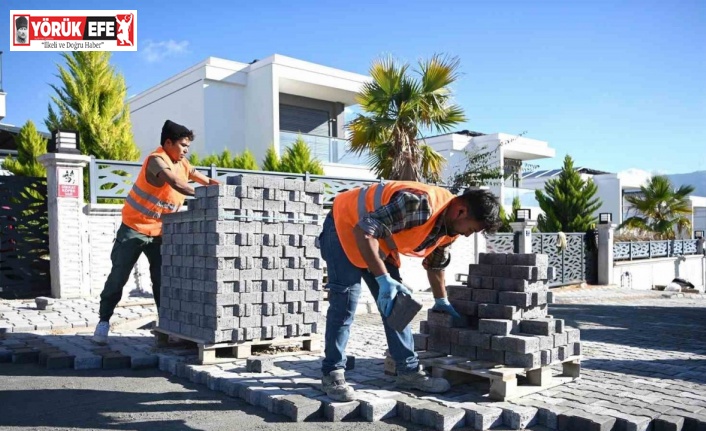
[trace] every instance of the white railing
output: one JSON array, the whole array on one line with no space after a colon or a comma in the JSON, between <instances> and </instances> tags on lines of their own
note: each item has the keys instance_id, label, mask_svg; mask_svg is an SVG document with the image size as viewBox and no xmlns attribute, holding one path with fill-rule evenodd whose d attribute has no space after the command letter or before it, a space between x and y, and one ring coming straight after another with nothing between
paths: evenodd
<instances>
[{"instance_id":1,"label":"white railing","mask_svg":"<svg viewBox=\"0 0 706 431\"><path fill-rule=\"evenodd\" d=\"M92 157L89 165L90 177L90 200L93 205L103 199L125 199L141 169L141 163L110 160L98 160ZM330 205L337 194L348 189L364 185L373 184L382 180L366 180L358 178L336 177L331 176L291 173L220 168L213 165L209 167L196 167L196 169L205 175L225 183L228 176L243 174L248 175L263 175L299 179L306 181L319 181L325 183L324 196L324 205ZM191 184L197 187L201 186L197 184Z\"/></svg>"}]
</instances>

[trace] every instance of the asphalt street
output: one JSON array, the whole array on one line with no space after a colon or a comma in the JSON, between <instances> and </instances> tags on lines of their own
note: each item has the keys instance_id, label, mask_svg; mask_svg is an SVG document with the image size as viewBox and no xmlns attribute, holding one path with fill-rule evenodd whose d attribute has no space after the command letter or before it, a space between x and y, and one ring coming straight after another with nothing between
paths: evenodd
<instances>
[{"instance_id":1,"label":"asphalt street","mask_svg":"<svg viewBox=\"0 0 706 431\"><path fill-rule=\"evenodd\" d=\"M421 430L418 426L395 419L377 423L357 422L334 423L322 421L313 423L291 423L286 417L268 413L265 409L251 406L244 402L154 369L140 370L47 370L35 365L0 364L0 430L119 430L151 431L160 430L261 430L384 431Z\"/></svg>"}]
</instances>

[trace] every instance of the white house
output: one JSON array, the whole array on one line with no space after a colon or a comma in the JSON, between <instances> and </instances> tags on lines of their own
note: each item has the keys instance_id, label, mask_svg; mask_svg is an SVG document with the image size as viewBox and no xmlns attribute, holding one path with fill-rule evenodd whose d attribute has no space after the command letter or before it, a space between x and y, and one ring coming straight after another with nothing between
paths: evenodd
<instances>
[{"instance_id":1,"label":"white house","mask_svg":"<svg viewBox=\"0 0 706 431\"><path fill-rule=\"evenodd\" d=\"M476 152L491 153L489 163L500 168L504 175L504 179L501 183L489 186L490 190L497 195L507 210L511 210L513 198L519 197L522 207L531 209L533 218L539 208L534 195L534 190L525 187L522 183L521 173L526 163L533 160L555 157L556 150L550 147L547 142L509 134L501 133L486 134L469 131L461 131L453 133L435 136L426 139L426 143L446 158L447 164L441 178L445 181L465 167L467 158L465 152L471 153Z\"/></svg>"},{"instance_id":2,"label":"white house","mask_svg":"<svg viewBox=\"0 0 706 431\"><path fill-rule=\"evenodd\" d=\"M268 147L273 145L279 154L301 134L314 153L323 163L326 175L366 178L375 178L358 158L346 152L344 132L346 108L356 104L355 96L369 77L276 54L264 59L246 63L211 57L128 99L134 135L143 157L158 145L162 123L167 119L183 124L194 130L196 137L190 148L202 157L228 149L234 154L249 148L260 163Z\"/></svg>"},{"instance_id":3,"label":"white house","mask_svg":"<svg viewBox=\"0 0 706 431\"><path fill-rule=\"evenodd\" d=\"M645 175L636 175L632 172L625 172L616 174L582 167L576 168L583 180L591 179L598 186L596 195L601 201L601 206L594 214L595 218L601 213L610 213L613 223L618 225L634 214L629 203L624 198L628 195L638 193L649 177ZM523 174L522 186L533 190L543 189L546 182L551 179L559 176L561 169L540 170ZM691 221L694 231L706 230L706 197L690 196L689 199L692 211Z\"/></svg>"},{"instance_id":4,"label":"white house","mask_svg":"<svg viewBox=\"0 0 706 431\"><path fill-rule=\"evenodd\" d=\"M692 224L695 237L698 232L701 237L706 237L706 197L694 196L690 196L690 200L692 211Z\"/></svg>"},{"instance_id":5,"label":"white house","mask_svg":"<svg viewBox=\"0 0 706 431\"><path fill-rule=\"evenodd\" d=\"M599 213L611 213L613 222L619 224L625 217L626 211L624 197L625 193L639 191L640 186L644 184L644 179L634 177L634 176L615 174L603 171L582 167L577 167L576 169L583 180L592 179L597 187L597 192L596 197L600 198L602 205L594 214L597 218ZM523 186L533 190L540 189L544 189L545 184L548 180L559 177L561 169L555 169L551 170L541 170L525 173L522 179Z\"/></svg>"}]
</instances>

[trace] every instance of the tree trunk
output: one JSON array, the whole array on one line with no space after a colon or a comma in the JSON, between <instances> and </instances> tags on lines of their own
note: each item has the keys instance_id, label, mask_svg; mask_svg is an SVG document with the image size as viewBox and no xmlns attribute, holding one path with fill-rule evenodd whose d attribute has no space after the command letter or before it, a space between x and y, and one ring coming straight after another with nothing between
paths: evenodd
<instances>
[{"instance_id":1,"label":"tree trunk","mask_svg":"<svg viewBox=\"0 0 706 431\"><path fill-rule=\"evenodd\" d=\"M406 181L419 181L420 178L418 165L414 160L413 155L408 151L402 151L397 157L397 158L393 163L392 176L391 180Z\"/></svg>"}]
</instances>

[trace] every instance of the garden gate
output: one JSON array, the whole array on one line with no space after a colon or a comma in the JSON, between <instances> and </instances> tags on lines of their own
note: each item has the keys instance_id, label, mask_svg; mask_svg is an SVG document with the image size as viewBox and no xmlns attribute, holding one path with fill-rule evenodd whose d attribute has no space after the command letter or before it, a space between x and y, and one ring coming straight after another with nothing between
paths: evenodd
<instances>
[{"instance_id":1,"label":"garden gate","mask_svg":"<svg viewBox=\"0 0 706 431\"><path fill-rule=\"evenodd\" d=\"M45 178L39 178L16 176L0 176L0 298L30 298L51 294L47 200L47 184Z\"/></svg>"}]
</instances>

